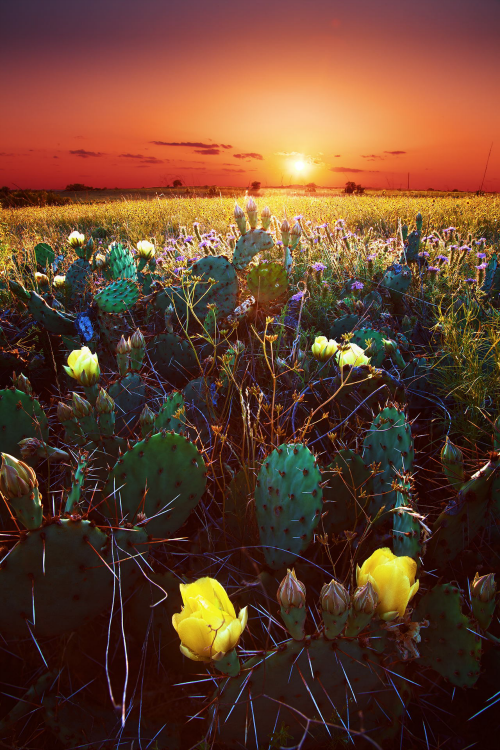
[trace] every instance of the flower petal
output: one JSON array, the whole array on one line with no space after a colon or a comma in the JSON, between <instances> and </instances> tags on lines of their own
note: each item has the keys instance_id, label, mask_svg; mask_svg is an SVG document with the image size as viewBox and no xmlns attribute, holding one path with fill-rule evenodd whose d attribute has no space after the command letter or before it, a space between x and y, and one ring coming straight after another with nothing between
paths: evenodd
<instances>
[{"instance_id":1,"label":"flower petal","mask_svg":"<svg viewBox=\"0 0 500 750\"><path fill-rule=\"evenodd\" d=\"M391 563L387 563L376 567L370 577L379 597L379 604L376 611L380 615L387 612L397 611L402 616L406 608L409 599L410 591L410 584L407 575L399 568Z\"/></svg>"},{"instance_id":2,"label":"flower petal","mask_svg":"<svg viewBox=\"0 0 500 750\"><path fill-rule=\"evenodd\" d=\"M218 632L213 645L214 652L221 652L226 653L236 646L242 631L241 624L238 619L234 619L225 627Z\"/></svg>"},{"instance_id":3,"label":"flower petal","mask_svg":"<svg viewBox=\"0 0 500 750\"><path fill-rule=\"evenodd\" d=\"M410 583L414 582L417 570L417 565L416 561L412 558L407 556L396 557L393 564L400 568L408 577Z\"/></svg>"},{"instance_id":4,"label":"flower petal","mask_svg":"<svg viewBox=\"0 0 500 750\"><path fill-rule=\"evenodd\" d=\"M368 579L368 573L371 573L379 565L389 562L395 558L395 556L390 549L386 547L377 549L367 560L365 560L361 568L357 567L357 585L360 586L364 585Z\"/></svg>"},{"instance_id":5,"label":"flower petal","mask_svg":"<svg viewBox=\"0 0 500 750\"><path fill-rule=\"evenodd\" d=\"M212 653L212 647L215 637L215 633L204 620L196 618L187 618L177 623L177 631L182 643L199 656L210 658Z\"/></svg>"},{"instance_id":6,"label":"flower petal","mask_svg":"<svg viewBox=\"0 0 500 750\"><path fill-rule=\"evenodd\" d=\"M245 629L248 621L248 607L246 606L242 609L241 609L238 615L238 618L241 623L242 632Z\"/></svg>"}]
</instances>

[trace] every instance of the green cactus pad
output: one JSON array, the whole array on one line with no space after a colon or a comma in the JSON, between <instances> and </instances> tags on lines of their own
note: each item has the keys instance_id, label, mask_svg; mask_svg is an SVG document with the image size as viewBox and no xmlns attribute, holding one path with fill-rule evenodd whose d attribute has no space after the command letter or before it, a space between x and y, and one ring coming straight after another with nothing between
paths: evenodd
<instances>
[{"instance_id":1,"label":"green cactus pad","mask_svg":"<svg viewBox=\"0 0 500 750\"><path fill-rule=\"evenodd\" d=\"M393 515L393 551L396 556L408 556L418 561L421 551L421 527L419 522L411 513L411 511L416 511L416 504L412 498L411 483L409 476L396 477L398 488L396 496L395 511ZM405 507L411 510L409 512L399 509Z\"/></svg>"},{"instance_id":2,"label":"green cactus pad","mask_svg":"<svg viewBox=\"0 0 500 750\"><path fill-rule=\"evenodd\" d=\"M393 719L402 712L402 702L408 700L408 690L395 675L391 661L391 674L384 672L381 655L373 648L362 648L356 640L338 639L331 641L306 637L305 641L287 641L276 651L268 651L264 657L258 656L246 662L239 677L229 679L222 684L218 698L219 739L230 748L242 747L242 739L248 726L246 748L263 748L268 746L269 740L282 724L286 725L288 738L295 742L303 736L303 714L317 719L320 723L309 726L315 740L329 738L321 724L321 718L346 729L331 729L330 742L347 740L349 736L347 727L359 731L362 727L376 740L398 730L398 722Z\"/></svg>"},{"instance_id":3,"label":"green cactus pad","mask_svg":"<svg viewBox=\"0 0 500 750\"><path fill-rule=\"evenodd\" d=\"M46 442L48 438L48 423L47 418L37 399L13 388L9 388L0 391L0 451L21 459L21 453L18 443L23 439L29 437L37 438Z\"/></svg>"},{"instance_id":4,"label":"green cactus pad","mask_svg":"<svg viewBox=\"0 0 500 750\"><path fill-rule=\"evenodd\" d=\"M116 314L128 310L134 306L139 297L139 291L136 284L131 279L121 279L110 284L105 287L95 295L94 300L103 312L112 313Z\"/></svg>"},{"instance_id":5,"label":"green cactus pad","mask_svg":"<svg viewBox=\"0 0 500 750\"><path fill-rule=\"evenodd\" d=\"M150 355L152 366L159 376L174 386L185 383L187 379L191 378L199 373L199 369L197 359L189 342L172 333L157 335L151 345Z\"/></svg>"},{"instance_id":6,"label":"green cactus pad","mask_svg":"<svg viewBox=\"0 0 500 750\"><path fill-rule=\"evenodd\" d=\"M186 300L189 299L195 314L200 320L204 320L208 313L210 305L215 305L220 318L226 317L234 311L238 303L238 281L236 271L228 259L223 256L207 256L194 263L190 268L190 275L186 277L185 286L175 286L167 288L156 297L156 306L161 310L165 310L172 304L180 318L185 319L188 315L188 306ZM216 283L211 283L209 279L213 279ZM195 287L190 291L191 286Z\"/></svg>"},{"instance_id":7,"label":"green cactus pad","mask_svg":"<svg viewBox=\"0 0 500 750\"><path fill-rule=\"evenodd\" d=\"M155 419L154 426L154 431L159 432L163 430L173 431L178 433L185 429L185 406L182 394L178 392L175 392L166 398ZM180 409L184 409L184 413L179 417L173 417Z\"/></svg>"},{"instance_id":8,"label":"green cactus pad","mask_svg":"<svg viewBox=\"0 0 500 750\"><path fill-rule=\"evenodd\" d=\"M472 687L479 678L481 649L481 642L479 636L472 632L474 628L472 621L462 613L460 590L451 584L439 584L425 594L412 614L413 622L429 621L429 626L421 630L420 658L419 662L424 666L430 666L454 685L460 687Z\"/></svg>"},{"instance_id":9,"label":"green cactus pad","mask_svg":"<svg viewBox=\"0 0 500 750\"><path fill-rule=\"evenodd\" d=\"M330 338L340 342L344 334L352 332L353 330L360 320L359 316L352 314L347 314L335 320L330 328L329 337Z\"/></svg>"},{"instance_id":10,"label":"green cactus pad","mask_svg":"<svg viewBox=\"0 0 500 750\"><path fill-rule=\"evenodd\" d=\"M306 446L298 444L282 444L264 460L258 476L255 494L257 521L263 551L268 565L275 570L292 563L308 546L321 516L323 491L320 485L321 475L315 457Z\"/></svg>"},{"instance_id":11,"label":"green cactus pad","mask_svg":"<svg viewBox=\"0 0 500 750\"><path fill-rule=\"evenodd\" d=\"M408 290L411 283L412 275L411 269L407 266L403 265L395 264L387 270L380 283L382 288L388 289L392 302L396 305L401 303L404 295Z\"/></svg>"},{"instance_id":12,"label":"green cactus pad","mask_svg":"<svg viewBox=\"0 0 500 750\"><path fill-rule=\"evenodd\" d=\"M360 519L364 518L364 509L373 492L372 473L365 465L362 458L351 450L340 450L335 457L334 461L322 474L323 480L329 480L323 491L323 497L325 509L329 513L323 521L325 532L337 535L341 534L345 531L353 531Z\"/></svg>"},{"instance_id":13,"label":"green cactus pad","mask_svg":"<svg viewBox=\"0 0 500 750\"><path fill-rule=\"evenodd\" d=\"M121 243L113 242L106 256L106 265L104 268L104 272L107 278L117 280L122 279L126 279L134 281L137 279L137 269L134 257L128 248L123 246Z\"/></svg>"},{"instance_id":14,"label":"green cactus pad","mask_svg":"<svg viewBox=\"0 0 500 750\"><path fill-rule=\"evenodd\" d=\"M202 496L206 485L205 464L194 445L184 437L173 433L158 433L138 443L121 457L110 474L103 493L107 499L101 509L109 518L119 522L123 519L132 523L140 512L151 519L146 526L147 534L161 538L166 537L175 532L183 524Z\"/></svg>"},{"instance_id":15,"label":"green cactus pad","mask_svg":"<svg viewBox=\"0 0 500 750\"><path fill-rule=\"evenodd\" d=\"M351 340L354 343L359 346L364 350L368 345L367 341L371 340L372 344L370 350L367 354L370 358L370 364L374 367L380 367L382 364L386 356L383 340L387 337L380 332L370 328L363 328L355 331Z\"/></svg>"},{"instance_id":16,"label":"green cactus pad","mask_svg":"<svg viewBox=\"0 0 500 750\"><path fill-rule=\"evenodd\" d=\"M39 243L35 246L34 250L36 261L39 265L46 269L51 266L55 259L55 254L51 246L46 243Z\"/></svg>"},{"instance_id":17,"label":"green cactus pad","mask_svg":"<svg viewBox=\"0 0 500 750\"><path fill-rule=\"evenodd\" d=\"M0 570L0 597L2 602L8 602L10 606L0 608L0 631L7 636L24 638L29 636L27 621L35 636L54 636L76 629L111 606L114 576L109 568L113 563L109 537L89 521L64 519L31 532L4 557ZM131 558L120 563L120 578L124 597L135 586L140 577L140 569ZM141 530L122 530L121 534L127 534L131 545L144 544L147 535Z\"/></svg>"},{"instance_id":18,"label":"green cactus pad","mask_svg":"<svg viewBox=\"0 0 500 750\"><path fill-rule=\"evenodd\" d=\"M495 453L493 458L467 482L461 487L457 497L453 499L435 521L432 528L432 536L427 548L426 560L431 561L433 566L441 567L456 557L471 542L487 519L487 512L495 482L500 474L500 461Z\"/></svg>"},{"instance_id":19,"label":"green cactus pad","mask_svg":"<svg viewBox=\"0 0 500 750\"><path fill-rule=\"evenodd\" d=\"M115 430L119 433L123 432L126 436L131 434L138 418L146 402L146 389L145 384L140 375L135 373L129 373L114 383L109 389L109 394L113 399L115 403Z\"/></svg>"},{"instance_id":20,"label":"green cactus pad","mask_svg":"<svg viewBox=\"0 0 500 750\"><path fill-rule=\"evenodd\" d=\"M43 297L32 291L28 303L28 309L37 322L38 322L50 332L56 334L75 335L75 317L49 306Z\"/></svg>"},{"instance_id":21,"label":"green cactus pad","mask_svg":"<svg viewBox=\"0 0 500 750\"><path fill-rule=\"evenodd\" d=\"M404 412L393 405L383 409L373 421L365 437L363 457L365 465L380 464L380 468L374 476L373 482L374 488L374 496L368 507L369 513L373 518L384 505L387 510L394 508L396 501L396 491L391 488L397 473L411 472L413 468L414 450L411 429Z\"/></svg>"},{"instance_id":22,"label":"green cactus pad","mask_svg":"<svg viewBox=\"0 0 500 750\"><path fill-rule=\"evenodd\" d=\"M288 277L285 269L281 263L274 262L272 263L262 263L252 268L246 278L248 290L260 304L268 304L279 299L286 293L288 285Z\"/></svg>"},{"instance_id":23,"label":"green cactus pad","mask_svg":"<svg viewBox=\"0 0 500 750\"><path fill-rule=\"evenodd\" d=\"M274 240L272 236L262 229L255 229L247 232L238 239L233 255L233 265L238 270L242 270L246 268L250 262L258 253L270 250L274 247Z\"/></svg>"},{"instance_id":24,"label":"green cactus pad","mask_svg":"<svg viewBox=\"0 0 500 750\"><path fill-rule=\"evenodd\" d=\"M87 260L80 258L71 264L66 273L66 283L73 297L83 295L87 288L92 275L92 270L91 266Z\"/></svg>"}]
</instances>

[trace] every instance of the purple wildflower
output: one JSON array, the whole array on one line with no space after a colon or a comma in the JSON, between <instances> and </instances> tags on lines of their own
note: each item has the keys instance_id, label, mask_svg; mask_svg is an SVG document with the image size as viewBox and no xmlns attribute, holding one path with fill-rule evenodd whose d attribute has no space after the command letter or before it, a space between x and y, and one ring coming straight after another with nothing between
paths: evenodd
<instances>
[{"instance_id":1,"label":"purple wildflower","mask_svg":"<svg viewBox=\"0 0 500 750\"><path fill-rule=\"evenodd\" d=\"M447 256L443 255L438 255L436 259L444 263L449 263L449 259Z\"/></svg>"},{"instance_id":2,"label":"purple wildflower","mask_svg":"<svg viewBox=\"0 0 500 750\"><path fill-rule=\"evenodd\" d=\"M425 258L429 257L429 253L425 251L421 252L419 254L420 259L421 258Z\"/></svg>"},{"instance_id":3,"label":"purple wildflower","mask_svg":"<svg viewBox=\"0 0 500 750\"><path fill-rule=\"evenodd\" d=\"M295 301L293 302L301 301L305 293L304 291L301 291L292 296L290 301Z\"/></svg>"},{"instance_id":4,"label":"purple wildflower","mask_svg":"<svg viewBox=\"0 0 500 750\"><path fill-rule=\"evenodd\" d=\"M353 282L351 286L351 290L361 290L364 288L364 284L362 282L356 281L354 282Z\"/></svg>"},{"instance_id":5,"label":"purple wildflower","mask_svg":"<svg viewBox=\"0 0 500 750\"><path fill-rule=\"evenodd\" d=\"M482 252L480 252L476 254L479 259L483 259L486 258L486 253Z\"/></svg>"},{"instance_id":6,"label":"purple wildflower","mask_svg":"<svg viewBox=\"0 0 500 750\"><path fill-rule=\"evenodd\" d=\"M476 266L477 269L481 271L481 270L485 270L487 268L487 264L485 263L479 264L481 265Z\"/></svg>"},{"instance_id":7,"label":"purple wildflower","mask_svg":"<svg viewBox=\"0 0 500 750\"><path fill-rule=\"evenodd\" d=\"M469 253L471 252L471 248L465 245L460 247L460 251Z\"/></svg>"},{"instance_id":8,"label":"purple wildflower","mask_svg":"<svg viewBox=\"0 0 500 750\"><path fill-rule=\"evenodd\" d=\"M437 267L433 266L429 266L427 270L428 270L429 273L438 273L440 269Z\"/></svg>"},{"instance_id":9,"label":"purple wildflower","mask_svg":"<svg viewBox=\"0 0 500 750\"><path fill-rule=\"evenodd\" d=\"M321 272L325 270L326 270L327 266L324 264L320 262L316 262L311 266L313 271L317 272Z\"/></svg>"},{"instance_id":10,"label":"purple wildflower","mask_svg":"<svg viewBox=\"0 0 500 750\"><path fill-rule=\"evenodd\" d=\"M470 284L474 284L477 283L475 278L468 278L467 280L466 278L466 283Z\"/></svg>"},{"instance_id":11,"label":"purple wildflower","mask_svg":"<svg viewBox=\"0 0 500 750\"><path fill-rule=\"evenodd\" d=\"M186 256L180 255L175 258L175 260L178 262L182 262L186 260Z\"/></svg>"},{"instance_id":12,"label":"purple wildflower","mask_svg":"<svg viewBox=\"0 0 500 750\"><path fill-rule=\"evenodd\" d=\"M368 255L366 259L368 262L372 262L376 259L376 255L374 254L370 255Z\"/></svg>"}]
</instances>

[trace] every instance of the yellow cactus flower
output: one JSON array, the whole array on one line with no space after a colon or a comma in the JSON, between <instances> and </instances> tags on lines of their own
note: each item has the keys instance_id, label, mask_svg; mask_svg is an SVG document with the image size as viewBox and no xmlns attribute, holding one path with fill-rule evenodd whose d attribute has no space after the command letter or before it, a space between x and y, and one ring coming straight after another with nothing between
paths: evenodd
<instances>
[{"instance_id":1,"label":"yellow cactus flower","mask_svg":"<svg viewBox=\"0 0 500 750\"><path fill-rule=\"evenodd\" d=\"M155 253L155 246L150 242L146 240L137 242L137 255L140 257L148 260L154 257Z\"/></svg>"},{"instance_id":2,"label":"yellow cactus flower","mask_svg":"<svg viewBox=\"0 0 500 750\"><path fill-rule=\"evenodd\" d=\"M338 346L337 342L334 340L329 340L324 336L316 337L315 341L311 349L312 353L316 360L321 362L325 362L336 353Z\"/></svg>"},{"instance_id":3,"label":"yellow cactus flower","mask_svg":"<svg viewBox=\"0 0 500 750\"><path fill-rule=\"evenodd\" d=\"M68 243L73 247L83 247L85 240L85 235L77 231L73 231L68 237Z\"/></svg>"},{"instance_id":4,"label":"yellow cactus flower","mask_svg":"<svg viewBox=\"0 0 500 750\"><path fill-rule=\"evenodd\" d=\"M340 368L346 365L359 366L369 364L370 358L365 355L364 350L354 343L349 343L344 346L339 348L339 356L338 363Z\"/></svg>"},{"instance_id":5,"label":"yellow cactus flower","mask_svg":"<svg viewBox=\"0 0 500 750\"><path fill-rule=\"evenodd\" d=\"M68 357L68 366L63 366L68 375L78 381L80 385L88 387L96 384L100 376L100 369L97 354L92 354L89 348L85 346L81 349L72 351Z\"/></svg>"},{"instance_id":6,"label":"yellow cactus flower","mask_svg":"<svg viewBox=\"0 0 500 750\"><path fill-rule=\"evenodd\" d=\"M209 577L204 577L190 584L179 584L184 606L182 611L173 615L172 622L181 640L180 649L183 654L194 661L208 662L219 659L226 653L235 648L247 623L248 616L247 607L243 608L236 617L235 609L222 585L216 580Z\"/></svg>"},{"instance_id":7,"label":"yellow cactus flower","mask_svg":"<svg viewBox=\"0 0 500 750\"><path fill-rule=\"evenodd\" d=\"M53 284L54 287L59 289L63 288L66 284L66 276L64 275L57 275L54 277Z\"/></svg>"},{"instance_id":8,"label":"yellow cactus flower","mask_svg":"<svg viewBox=\"0 0 500 750\"><path fill-rule=\"evenodd\" d=\"M377 608L377 614L384 620L388 621L394 619L398 616L402 617L409 602L419 589L419 581L415 581L417 563L411 557L394 555L389 548L379 548L363 564L360 569L357 565L357 585L362 586L368 582L372 584L379 597L379 602Z\"/></svg>"}]
</instances>

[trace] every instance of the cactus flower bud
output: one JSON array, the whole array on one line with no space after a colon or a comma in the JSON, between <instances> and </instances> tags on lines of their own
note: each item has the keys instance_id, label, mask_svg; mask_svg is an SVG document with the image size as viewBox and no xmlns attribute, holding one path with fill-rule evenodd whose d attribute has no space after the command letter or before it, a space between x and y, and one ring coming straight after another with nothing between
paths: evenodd
<instances>
[{"instance_id":1,"label":"cactus flower bud","mask_svg":"<svg viewBox=\"0 0 500 750\"><path fill-rule=\"evenodd\" d=\"M142 240L137 243L137 253L138 257L148 260L152 259L155 255L155 246L150 242L146 240Z\"/></svg>"},{"instance_id":2,"label":"cactus flower bud","mask_svg":"<svg viewBox=\"0 0 500 750\"><path fill-rule=\"evenodd\" d=\"M459 490L465 481L463 455L460 449L451 442L448 436L441 452L441 461L444 473L450 485L456 489Z\"/></svg>"},{"instance_id":3,"label":"cactus flower bud","mask_svg":"<svg viewBox=\"0 0 500 750\"><path fill-rule=\"evenodd\" d=\"M324 336L320 336L315 339L314 343L312 346L311 351L315 359L321 362L326 362L338 351L338 343L334 340L329 340Z\"/></svg>"},{"instance_id":4,"label":"cactus flower bud","mask_svg":"<svg viewBox=\"0 0 500 750\"><path fill-rule=\"evenodd\" d=\"M240 231L242 235L246 233L247 226L246 225L246 220L245 213L241 208L236 202L234 210L234 217Z\"/></svg>"},{"instance_id":5,"label":"cactus flower bud","mask_svg":"<svg viewBox=\"0 0 500 750\"><path fill-rule=\"evenodd\" d=\"M2 462L0 468L0 491L9 502L17 517L26 528L31 529L39 528L43 519L43 511L41 503L41 495L38 490L38 484L36 475L32 468L8 454L1 453Z\"/></svg>"},{"instance_id":6,"label":"cactus flower bud","mask_svg":"<svg viewBox=\"0 0 500 750\"><path fill-rule=\"evenodd\" d=\"M114 411L115 405L114 401L110 395L102 388L100 387L96 402L96 410L98 414L110 414Z\"/></svg>"},{"instance_id":7,"label":"cactus flower bud","mask_svg":"<svg viewBox=\"0 0 500 750\"><path fill-rule=\"evenodd\" d=\"M130 339L130 343L131 349L136 348L136 349L145 347L145 340L143 334L138 327Z\"/></svg>"},{"instance_id":8,"label":"cactus flower bud","mask_svg":"<svg viewBox=\"0 0 500 750\"><path fill-rule=\"evenodd\" d=\"M285 217L282 223L280 228L281 234L281 239L285 247L288 247L290 243L290 227L289 223Z\"/></svg>"},{"instance_id":9,"label":"cactus flower bud","mask_svg":"<svg viewBox=\"0 0 500 750\"><path fill-rule=\"evenodd\" d=\"M306 588L296 577L294 569L290 570L288 569L285 577L282 581L278 589L277 595L278 603L287 611L294 607L301 608L305 606L305 600Z\"/></svg>"},{"instance_id":10,"label":"cactus flower bud","mask_svg":"<svg viewBox=\"0 0 500 750\"><path fill-rule=\"evenodd\" d=\"M77 380L80 385L87 387L95 385L100 377L100 371L97 354L92 354L89 348L85 346L81 349L72 351L68 357L68 366L63 366L69 376Z\"/></svg>"},{"instance_id":11,"label":"cactus flower bud","mask_svg":"<svg viewBox=\"0 0 500 750\"><path fill-rule=\"evenodd\" d=\"M357 588L354 593L353 598L353 608L354 612L362 612L366 614L374 614L377 608L379 598L371 582L369 581L365 584Z\"/></svg>"},{"instance_id":12,"label":"cactus flower bud","mask_svg":"<svg viewBox=\"0 0 500 750\"><path fill-rule=\"evenodd\" d=\"M418 212L416 216L416 223L417 231L420 233L422 230L423 220L422 216L420 212Z\"/></svg>"},{"instance_id":13,"label":"cactus flower bud","mask_svg":"<svg viewBox=\"0 0 500 750\"><path fill-rule=\"evenodd\" d=\"M257 205L254 200L250 197L247 202L246 209L248 216L249 223L252 230L257 227L258 215L258 210Z\"/></svg>"},{"instance_id":14,"label":"cactus flower bud","mask_svg":"<svg viewBox=\"0 0 500 750\"><path fill-rule=\"evenodd\" d=\"M141 435L143 439L145 438L153 431L155 422L155 413L146 405L142 411L139 418L139 422L141 431Z\"/></svg>"},{"instance_id":15,"label":"cactus flower bud","mask_svg":"<svg viewBox=\"0 0 500 750\"><path fill-rule=\"evenodd\" d=\"M107 264L107 259L105 255L101 253L97 253L95 257L94 262L95 262L95 266L100 269L105 267Z\"/></svg>"},{"instance_id":16,"label":"cactus flower bud","mask_svg":"<svg viewBox=\"0 0 500 750\"><path fill-rule=\"evenodd\" d=\"M280 612L286 627L288 631L294 640L303 640L305 636L305 632L304 628L307 612L305 604L306 602L305 598L306 590L304 584L297 580L294 570L287 569L287 574L280 585L277 594L278 603L280 604Z\"/></svg>"},{"instance_id":17,"label":"cactus flower bud","mask_svg":"<svg viewBox=\"0 0 500 750\"><path fill-rule=\"evenodd\" d=\"M118 354L128 354L131 350L131 342L130 338L126 339L122 336L117 346L116 350Z\"/></svg>"},{"instance_id":18,"label":"cactus flower bud","mask_svg":"<svg viewBox=\"0 0 500 750\"><path fill-rule=\"evenodd\" d=\"M291 249L295 249L299 242L302 234L302 228L298 220L292 228L291 233Z\"/></svg>"},{"instance_id":19,"label":"cactus flower bud","mask_svg":"<svg viewBox=\"0 0 500 750\"><path fill-rule=\"evenodd\" d=\"M20 448L21 456L23 460L30 459L36 462L40 459L46 459L50 462L69 460L70 456L66 452L50 446L43 441L36 438L26 438L21 440L18 444Z\"/></svg>"},{"instance_id":20,"label":"cactus flower bud","mask_svg":"<svg viewBox=\"0 0 500 750\"><path fill-rule=\"evenodd\" d=\"M476 620L483 629L487 630L492 620L496 604L496 587L495 574L491 573L480 577L477 572L474 579L470 584L471 602L473 614Z\"/></svg>"},{"instance_id":21,"label":"cactus flower bud","mask_svg":"<svg viewBox=\"0 0 500 750\"><path fill-rule=\"evenodd\" d=\"M77 231L73 231L68 237L68 243L74 248L79 248L84 246L85 240L85 236Z\"/></svg>"},{"instance_id":22,"label":"cactus flower bud","mask_svg":"<svg viewBox=\"0 0 500 750\"><path fill-rule=\"evenodd\" d=\"M13 383L16 388L30 396L34 393L30 382L28 378L21 373L17 377L15 371L13 374Z\"/></svg>"},{"instance_id":23,"label":"cactus flower bud","mask_svg":"<svg viewBox=\"0 0 500 750\"><path fill-rule=\"evenodd\" d=\"M69 405L59 401L57 408L57 416L60 422L63 423L67 421L73 420L75 415L72 409Z\"/></svg>"},{"instance_id":24,"label":"cactus flower bud","mask_svg":"<svg viewBox=\"0 0 500 750\"><path fill-rule=\"evenodd\" d=\"M334 579L330 583L323 586L321 593L320 600L323 620L325 628L324 632L326 639L333 639L341 633L345 626L350 610L350 599L349 594L343 585Z\"/></svg>"},{"instance_id":25,"label":"cactus flower bud","mask_svg":"<svg viewBox=\"0 0 500 750\"><path fill-rule=\"evenodd\" d=\"M92 415L92 407L90 403L86 400L77 394L78 393L73 392L72 396L73 400L73 412L75 416L79 419Z\"/></svg>"},{"instance_id":26,"label":"cactus flower bud","mask_svg":"<svg viewBox=\"0 0 500 750\"><path fill-rule=\"evenodd\" d=\"M266 230L269 228L271 221L271 212L268 206L265 206L261 212L261 221L262 229Z\"/></svg>"}]
</instances>

